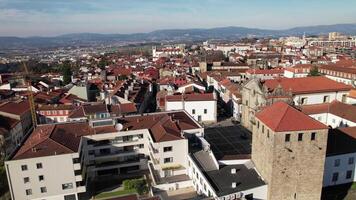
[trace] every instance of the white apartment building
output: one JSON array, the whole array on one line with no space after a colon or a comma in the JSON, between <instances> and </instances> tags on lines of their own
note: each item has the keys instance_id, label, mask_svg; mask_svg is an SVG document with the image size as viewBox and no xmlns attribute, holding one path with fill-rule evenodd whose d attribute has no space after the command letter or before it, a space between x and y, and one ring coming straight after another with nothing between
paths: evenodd
<instances>
[{"instance_id":1,"label":"white apartment building","mask_svg":"<svg viewBox=\"0 0 356 200\"><path fill-rule=\"evenodd\" d=\"M356 127L349 127L345 128L341 128L332 130L329 134L327 150L327 156L325 161L325 165L323 185L324 187L356 182L356 178L355 174L356 170L356 161L355 163L356 155Z\"/></svg>"},{"instance_id":2,"label":"white apartment building","mask_svg":"<svg viewBox=\"0 0 356 200\"><path fill-rule=\"evenodd\" d=\"M206 123L212 123L217 121L217 101L216 97L214 93L202 93L204 94L196 93L191 94L171 95L166 96L165 105L165 111L180 110L184 110L193 117L196 121Z\"/></svg>"},{"instance_id":3,"label":"white apartment building","mask_svg":"<svg viewBox=\"0 0 356 200\"><path fill-rule=\"evenodd\" d=\"M141 116L133 116L122 118L100 119L87 122L75 122L45 125L38 126L12 158L5 163L10 190L12 199L54 199L77 200L83 195L89 183L100 177L126 175L149 169L154 180L153 187L159 189L172 189L172 184L179 188L191 186L191 182L186 175L188 147L188 140L186 139L190 134L202 136L204 131L198 123L183 111L174 111L176 112L158 113ZM170 185L165 179L174 180ZM175 176L184 176L176 180Z\"/></svg>"}]
</instances>

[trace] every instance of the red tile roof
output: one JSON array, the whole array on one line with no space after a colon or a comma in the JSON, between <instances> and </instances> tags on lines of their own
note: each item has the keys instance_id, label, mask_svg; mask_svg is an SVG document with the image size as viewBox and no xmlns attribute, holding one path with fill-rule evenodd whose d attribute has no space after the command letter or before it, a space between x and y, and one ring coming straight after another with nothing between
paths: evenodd
<instances>
[{"instance_id":1,"label":"red tile roof","mask_svg":"<svg viewBox=\"0 0 356 200\"><path fill-rule=\"evenodd\" d=\"M14 101L8 102L1 104L0 105L0 112L10 113L13 114L17 115L21 115L29 111L30 111L30 109L29 102L26 100L22 100L24 101Z\"/></svg>"},{"instance_id":2,"label":"red tile roof","mask_svg":"<svg viewBox=\"0 0 356 200\"><path fill-rule=\"evenodd\" d=\"M93 134L92 130L87 123L75 123L61 124L51 125L47 125L39 126L34 130L12 159L24 159L28 158L48 156L55 155L64 154L77 152L81 138L81 136Z\"/></svg>"},{"instance_id":3,"label":"red tile roof","mask_svg":"<svg viewBox=\"0 0 356 200\"><path fill-rule=\"evenodd\" d=\"M316 77L293 78L281 78L268 80L264 81L264 85L268 87L269 90L273 90L279 86L280 85L286 91L290 91L294 94L307 94L327 92L344 91L349 91L352 87L348 85L341 83L337 82L322 76L321 76Z\"/></svg>"},{"instance_id":4,"label":"red tile roof","mask_svg":"<svg viewBox=\"0 0 356 200\"><path fill-rule=\"evenodd\" d=\"M14 160L55 155L79 152L78 151L81 137L87 135L118 132L117 131L114 126L105 126L93 128L90 126L88 122L72 122L72 123L41 125L36 128L30 135L25 142L17 152L13 158ZM149 129L152 137L156 142L163 142L165 141L180 140L184 138L181 134L182 130L196 129L201 127L197 123L188 116L185 112L179 111L180 112L161 113L157 113L141 116L133 116L117 119L117 121L123 125L123 130L130 130Z\"/></svg>"},{"instance_id":5,"label":"red tile roof","mask_svg":"<svg viewBox=\"0 0 356 200\"><path fill-rule=\"evenodd\" d=\"M156 113L148 115L140 116L131 116L119 119L119 121L123 126L123 130L132 130L145 129L149 129L153 138L157 142L168 141L180 139L183 139L180 134L182 130L196 129L201 127L197 123L188 116L188 114L182 111L177 112L161 113Z\"/></svg>"},{"instance_id":6,"label":"red tile roof","mask_svg":"<svg viewBox=\"0 0 356 200\"><path fill-rule=\"evenodd\" d=\"M271 129L276 132L295 131L309 130L313 130L328 129L328 127L314 119L303 113L297 110L291 106L284 102L280 101L281 102L277 102L270 106L265 108L261 111L256 114L256 118L258 119Z\"/></svg>"},{"instance_id":7,"label":"red tile roof","mask_svg":"<svg viewBox=\"0 0 356 200\"><path fill-rule=\"evenodd\" d=\"M319 104L313 105L308 105L302 106L302 112L308 115L324 113L330 113L334 115L338 116L344 119L354 122L356 122L356 106L351 105L342 103L338 101L334 101L330 103Z\"/></svg>"},{"instance_id":8,"label":"red tile roof","mask_svg":"<svg viewBox=\"0 0 356 200\"><path fill-rule=\"evenodd\" d=\"M178 101L183 101L181 100L188 101L214 101L215 99L214 94L212 93L193 93L191 94L186 94L170 95L166 96L166 101L171 101L169 102Z\"/></svg>"}]
</instances>

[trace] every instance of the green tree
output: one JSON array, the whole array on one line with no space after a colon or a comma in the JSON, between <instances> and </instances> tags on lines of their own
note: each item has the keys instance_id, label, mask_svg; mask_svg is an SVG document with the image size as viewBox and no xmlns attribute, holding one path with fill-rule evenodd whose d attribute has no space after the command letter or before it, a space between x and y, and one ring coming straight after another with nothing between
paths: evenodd
<instances>
[{"instance_id":1,"label":"green tree","mask_svg":"<svg viewBox=\"0 0 356 200\"><path fill-rule=\"evenodd\" d=\"M138 192L137 193L141 195L147 193L148 191L148 189L146 181L143 179L131 179L129 180L125 180L123 181L124 189L126 190L130 190L134 189Z\"/></svg>"},{"instance_id":2,"label":"green tree","mask_svg":"<svg viewBox=\"0 0 356 200\"><path fill-rule=\"evenodd\" d=\"M65 61L62 66L61 69L61 70L63 77L63 83L66 85L70 83L71 82L71 78L72 74L71 65L69 61Z\"/></svg>"},{"instance_id":3,"label":"green tree","mask_svg":"<svg viewBox=\"0 0 356 200\"><path fill-rule=\"evenodd\" d=\"M308 75L309 76L320 76L320 74L317 67L315 65L310 71Z\"/></svg>"}]
</instances>

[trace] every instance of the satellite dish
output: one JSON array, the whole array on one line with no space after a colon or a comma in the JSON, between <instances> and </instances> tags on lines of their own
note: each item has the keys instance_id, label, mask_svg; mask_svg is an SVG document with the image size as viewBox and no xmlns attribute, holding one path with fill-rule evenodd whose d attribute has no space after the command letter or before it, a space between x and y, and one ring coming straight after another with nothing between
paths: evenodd
<instances>
[{"instance_id":1,"label":"satellite dish","mask_svg":"<svg viewBox=\"0 0 356 200\"><path fill-rule=\"evenodd\" d=\"M121 131L123 129L123 125L120 123L119 123L115 125L115 127L117 131Z\"/></svg>"}]
</instances>

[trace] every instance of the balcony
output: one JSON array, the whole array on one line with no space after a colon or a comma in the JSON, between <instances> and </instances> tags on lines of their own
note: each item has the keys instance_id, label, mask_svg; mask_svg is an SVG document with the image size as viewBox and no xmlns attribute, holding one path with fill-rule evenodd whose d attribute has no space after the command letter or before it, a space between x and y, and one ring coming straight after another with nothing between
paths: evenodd
<instances>
[{"instance_id":1,"label":"balcony","mask_svg":"<svg viewBox=\"0 0 356 200\"><path fill-rule=\"evenodd\" d=\"M77 163L73 164L74 171L75 170L81 170L81 164L80 163Z\"/></svg>"},{"instance_id":2,"label":"balcony","mask_svg":"<svg viewBox=\"0 0 356 200\"><path fill-rule=\"evenodd\" d=\"M92 147L96 147L111 146L117 144L121 144L126 143L124 144L135 142L137 142L141 139L138 137L134 137L132 138L120 140L106 140L98 141L90 145L94 146Z\"/></svg>"},{"instance_id":3,"label":"balcony","mask_svg":"<svg viewBox=\"0 0 356 200\"><path fill-rule=\"evenodd\" d=\"M75 181L78 182L83 180L82 175L76 175L75 177Z\"/></svg>"},{"instance_id":4,"label":"balcony","mask_svg":"<svg viewBox=\"0 0 356 200\"><path fill-rule=\"evenodd\" d=\"M138 163L144 160L145 158L146 157L142 154L138 155L140 156L136 156L132 158L128 158L124 160L120 161L120 160L107 161L103 162L93 162L95 163L90 165L95 167L96 168L98 168L115 167L119 165L124 165L129 164Z\"/></svg>"},{"instance_id":5,"label":"balcony","mask_svg":"<svg viewBox=\"0 0 356 200\"><path fill-rule=\"evenodd\" d=\"M107 157L116 156L120 155L121 156L129 154L134 154L139 152L136 150L116 150L118 151L114 151L109 153L104 153L94 154L94 158L100 158Z\"/></svg>"},{"instance_id":6,"label":"balcony","mask_svg":"<svg viewBox=\"0 0 356 200\"><path fill-rule=\"evenodd\" d=\"M82 193L86 192L86 187L84 186L79 186L81 187L77 187L77 191L78 193Z\"/></svg>"}]
</instances>

